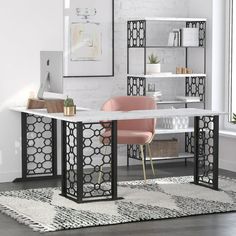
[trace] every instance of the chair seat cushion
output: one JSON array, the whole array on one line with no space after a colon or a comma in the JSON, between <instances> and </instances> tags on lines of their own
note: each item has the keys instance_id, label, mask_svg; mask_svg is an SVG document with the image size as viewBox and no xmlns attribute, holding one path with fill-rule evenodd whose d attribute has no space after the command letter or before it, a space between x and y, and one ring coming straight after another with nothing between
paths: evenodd
<instances>
[{"instance_id":1,"label":"chair seat cushion","mask_svg":"<svg viewBox=\"0 0 236 236\"><path fill-rule=\"evenodd\" d=\"M153 134L150 132L141 131L129 130L118 130L117 133L117 143L120 144L138 144L143 145L151 141ZM107 139L106 138L111 136L111 131L107 131L103 133L102 138L103 139L102 141L103 143L107 143L110 141Z\"/></svg>"}]
</instances>

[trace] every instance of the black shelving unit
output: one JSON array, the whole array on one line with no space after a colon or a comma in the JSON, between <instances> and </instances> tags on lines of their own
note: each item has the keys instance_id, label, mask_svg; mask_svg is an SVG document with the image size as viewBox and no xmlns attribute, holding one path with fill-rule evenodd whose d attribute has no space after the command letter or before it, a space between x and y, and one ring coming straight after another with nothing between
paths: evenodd
<instances>
[{"instance_id":1,"label":"black shelving unit","mask_svg":"<svg viewBox=\"0 0 236 236\"><path fill-rule=\"evenodd\" d=\"M168 104L177 105L175 104L182 105L186 108L193 104L199 104L205 108L206 106L205 98L206 86L206 19L194 18L149 18L142 20L131 20L127 22L127 92L127 96L146 96L147 80L150 78L160 78L163 76L155 75L147 75L147 70L146 66L147 62L147 49L156 49L177 50L175 49L185 50L185 67L188 67L189 49L194 48L203 50L203 74L195 74L181 75L185 80L185 96L193 96L200 97L200 102L196 103L192 102L168 101L163 101L157 104L160 105L164 105ZM186 28L199 28L199 46L187 47L183 46L147 45L147 36L148 30L147 23L148 21L165 22L184 22ZM130 50L143 50L143 69L144 73L140 75L130 75ZM168 160L175 159L185 159L185 164L187 164L187 158L193 158L193 155L188 155L194 153L193 133L185 133L185 148L186 156L182 155L179 157L167 158ZM127 166L129 166L129 159L141 160L140 155L139 147L135 145L128 145L127 150ZM156 158L156 160L165 160L165 158ZM176 77L173 73L171 78ZM148 162L148 158L144 159ZM176 74L177 77L181 76ZM146 151L144 156L146 157Z\"/></svg>"}]
</instances>

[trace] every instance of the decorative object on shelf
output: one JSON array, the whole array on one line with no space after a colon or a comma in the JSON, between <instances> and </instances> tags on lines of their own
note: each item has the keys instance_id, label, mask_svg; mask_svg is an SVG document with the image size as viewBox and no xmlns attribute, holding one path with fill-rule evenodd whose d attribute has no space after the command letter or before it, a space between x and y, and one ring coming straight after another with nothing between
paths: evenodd
<instances>
[{"instance_id":1,"label":"decorative object on shelf","mask_svg":"<svg viewBox=\"0 0 236 236\"><path fill-rule=\"evenodd\" d=\"M193 72L194 71L190 68L182 67L176 67L176 74L192 74Z\"/></svg>"},{"instance_id":2,"label":"decorative object on shelf","mask_svg":"<svg viewBox=\"0 0 236 236\"><path fill-rule=\"evenodd\" d=\"M183 67L182 70L182 74L187 74L187 68Z\"/></svg>"},{"instance_id":3,"label":"decorative object on shelf","mask_svg":"<svg viewBox=\"0 0 236 236\"><path fill-rule=\"evenodd\" d=\"M148 86L148 91L146 92L146 96L150 96L151 97L156 101L160 101L162 96L162 92L160 91L156 91L155 87L155 83L149 83Z\"/></svg>"},{"instance_id":4,"label":"decorative object on shelf","mask_svg":"<svg viewBox=\"0 0 236 236\"><path fill-rule=\"evenodd\" d=\"M114 76L114 0L105 0L101 1L97 0L64 0L64 73L64 77L103 77Z\"/></svg>"},{"instance_id":5,"label":"decorative object on shelf","mask_svg":"<svg viewBox=\"0 0 236 236\"><path fill-rule=\"evenodd\" d=\"M157 91L151 92L153 91L147 91L146 95L151 97L156 101L161 101L162 93L161 91Z\"/></svg>"},{"instance_id":6,"label":"decorative object on shelf","mask_svg":"<svg viewBox=\"0 0 236 236\"><path fill-rule=\"evenodd\" d=\"M179 100L187 102L200 102L201 100L202 99L198 96L177 96L176 99Z\"/></svg>"},{"instance_id":7,"label":"decorative object on shelf","mask_svg":"<svg viewBox=\"0 0 236 236\"><path fill-rule=\"evenodd\" d=\"M151 144L150 143L151 150L153 157L177 157L178 155L178 140L173 138L174 139L166 140L153 140Z\"/></svg>"},{"instance_id":8,"label":"decorative object on shelf","mask_svg":"<svg viewBox=\"0 0 236 236\"><path fill-rule=\"evenodd\" d=\"M75 107L74 102L72 98L67 97L67 98L64 102L64 115L67 116L74 116L76 113L76 105Z\"/></svg>"},{"instance_id":9,"label":"decorative object on shelf","mask_svg":"<svg viewBox=\"0 0 236 236\"><path fill-rule=\"evenodd\" d=\"M192 74L193 72L194 71L190 68L187 68L187 72L186 70L187 74Z\"/></svg>"},{"instance_id":10,"label":"decorative object on shelf","mask_svg":"<svg viewBox=\"0 0 236 236\"><path fill-rule=\"evenodd\" d=\"M155 92L155 83L149 83L148 86L148 92Z\"/></svg>"},{"instance_id":11,"label":"decorative object on shelf","mask_svg":"<svg viewBox=\"0 0 236 236\"><path fill-rule=\"evenodd\" d=\"M147 65L147 74L157 74L161 72L161 66L160 61L157 56L156 57L153 53L147 58L149 59L149 63Z\"/></svg>"},{"instance_id":12,"label":"decorative object on shelf","mask_svg":"<svg viewBox=\"0 0 236 236\"><path fill-rule=\"evenodd\" d=\"M176 74L182 74L182 67L176 67Z\"/></svg>"},{"instance_id":13,"label":"decorative object on shelf","mask_svg":"<svg viewBox=\"0 0 236 236\"><path fill-rule=\"evenodd\" d=\"M182 28L181 31L181 46L186 47L198 47L199 45L199 28Z\"/></svg>"}]
</instances>

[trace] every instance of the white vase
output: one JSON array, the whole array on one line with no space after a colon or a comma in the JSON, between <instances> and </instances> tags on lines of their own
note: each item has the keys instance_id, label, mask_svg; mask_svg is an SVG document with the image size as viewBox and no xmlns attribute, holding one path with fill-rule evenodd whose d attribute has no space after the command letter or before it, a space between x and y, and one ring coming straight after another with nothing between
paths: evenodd
<instances>
[{"instance_id":1,"label":"white vase","mask_svg":"<svg viewBox=\"0 0 236 236\"><path fill-rule=\"evenodd\" d=\"M157 74L161 72L161 64L159 63L157 64L147 64L147 69L146 67L147 71L147 74L151 75L152 74Z\"/></svg>"}]
</instances>

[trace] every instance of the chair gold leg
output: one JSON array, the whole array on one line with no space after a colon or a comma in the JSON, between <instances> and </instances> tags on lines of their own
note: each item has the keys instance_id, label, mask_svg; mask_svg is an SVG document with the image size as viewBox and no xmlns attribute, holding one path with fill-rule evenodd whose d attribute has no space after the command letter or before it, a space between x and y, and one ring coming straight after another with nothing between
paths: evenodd
<instances>
[{"instance_id":1,"label":"chair gold leg","mask_svg":"<svg viewBox=\"0 0 236 236\"><path fill-rule=\"evenodd\" d=\"M145 182L146 180L146 172L145 165L144 156L143 145L140 145L141 156L142 160L143 172Z\"/></svg>"},{"instance_id":2,"label":"chair gold leg","mask_svg":"<svg viewBox=\"0 0 236 236\"><path fill-rule=\"evenodd\" d=\"M102 173L103 167L101 165L99 174L98 179L98 184L102 183L101 182Z\"/></svg>"},{"instance_id":3,"label":"chair gold leg","mask_svg":"<svg viewBox=\"0 0 236 236\"><path fill-rule=\"evenodd\" d=\"M149 142L147 145L147 146L149 154L151 166L154 177L155 175L155 171L153 163L152 154Z\"/></svg>"},{"instance_id":4,"label":"chair gold leg","mask_svg":"<svg viewBox=\"0 0 236 236\"><path fill-rule=\"evenodd\" d=\"M98 184L102 183L101 182L102 175L103 167L102 165L100 168L100 169L98 177ZM107 146L105 146L105 156L107 152Z\"/></svg>"}]
</instances>

